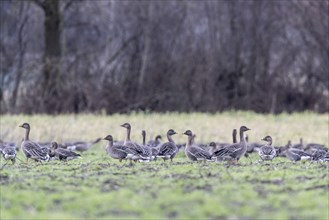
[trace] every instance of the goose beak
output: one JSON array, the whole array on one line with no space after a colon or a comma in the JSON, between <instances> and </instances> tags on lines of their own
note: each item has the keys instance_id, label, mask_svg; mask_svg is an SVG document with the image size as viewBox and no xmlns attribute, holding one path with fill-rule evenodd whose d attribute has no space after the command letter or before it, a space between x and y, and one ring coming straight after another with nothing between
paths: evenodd
<instances>
[{"instance_id":1,"label":"goose beak","mask_svg":"<svg viewBox=\"0 0 329 220\"><path fill-rule=\"evenodd\" d=\"M19 125L18 127L22 127L23 129L23 125Z\"/></svg>"}]
</instances>

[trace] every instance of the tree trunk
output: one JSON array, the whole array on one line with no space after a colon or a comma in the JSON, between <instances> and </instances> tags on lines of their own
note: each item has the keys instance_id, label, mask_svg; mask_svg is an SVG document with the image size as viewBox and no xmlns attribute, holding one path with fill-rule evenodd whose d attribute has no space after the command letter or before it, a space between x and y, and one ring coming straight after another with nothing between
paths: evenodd
<instances>
[{"instance_id":1,"label":"tree trunk","mask_svg":"<svg viewBox=\"0 0 329 220\"><path fill-rule=\"evenodd\" d=\"M154 19L153 6L154 3L153 2L149 2L148 8L147 11L147 23L144 28L144 46L142 55L142 59L140 73L138 81L138 96L141 97L145 79L147 71L147 68L149 64L150 54L151 48L151 44L152 38L151 40L152 26L152 19Z\"/></svg>"},{"instance_id":2,"label":"tree trunk","mask_svg":"<svg viewBox=\"0 0 329 220\"><path fill-rule=\"evenodd\" d=\"M23 16L24 12L24 10L28 10L29 4L27 4L27 8L23 6L26 4L22 1L19 9L19 13L21 17L21 24L19 25L18 36L18 51L19 55L16 80L15 79L14 88L11 101L11 111L15 111L17 100L18 91L20 84L23 71L23 65L26 48L26 43L24 39L25 35L24 34L24 28L27 22L29 17L27 15Z\"/></svg>"},{"instance_id":3,"label":"tree trunk","mask_svg":"<svg viewBox=\"0 0 329 220\"><path fill-rule=\"evenodd\" d=\"M59 106L57 106L59 93L58 83L60 72L61 47L61 22L62 20L60 10L60 1L46 0L34 0L35 3L40 6L43 10L45 15L44 26L44 40L45 46L43 60L43 69L42 94L42 100L43 108L42 110L48 113L53 113L57 111Z\"/></svg>"}]
</instances>

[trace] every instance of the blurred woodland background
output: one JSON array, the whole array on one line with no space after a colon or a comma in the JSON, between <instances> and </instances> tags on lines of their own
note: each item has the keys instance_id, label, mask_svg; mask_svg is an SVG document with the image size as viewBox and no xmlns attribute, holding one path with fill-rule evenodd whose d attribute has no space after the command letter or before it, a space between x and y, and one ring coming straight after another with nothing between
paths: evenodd
<instances>
[{"instance_id":1,"label":"blurred woodland background","mask_svg":"<svg viewBox=\"0 0 329 220\"><path fill-rule=\"evenodd\" d=\"M328 112L329 86L329 4L327 0L253 1L190 1L186 0L150 1L101 0L97 1L79 0L43 0L9 1L1 0L0 5L1 30L0 34L1 62L0 91L1 113L55 113L104 112L111 113L135 110L156 111L212 112L234 109L270 113L310 110L321 112Z\"/></svg>"}]
</instances>

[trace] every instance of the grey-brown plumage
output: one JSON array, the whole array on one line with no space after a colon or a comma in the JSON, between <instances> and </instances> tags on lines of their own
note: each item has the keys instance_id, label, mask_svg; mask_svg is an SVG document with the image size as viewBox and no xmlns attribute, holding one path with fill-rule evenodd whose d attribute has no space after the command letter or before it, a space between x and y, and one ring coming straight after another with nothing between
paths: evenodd
<instances>
[{"instance_id":1,"label":"grey-brown plumage","mask_svg":"<svg viewBox=\"0 0 329 220\"><path fill-rule=\"evenodd\" d=\"M329 162L329 152L326 152L319 160L319 161L324 162Z\"/></svg>"},{"instance_id":2,"label":"grey-brown plumage","mask_svg":"<svg viewBox=\"0 0 329 220\"><path fill-rule=\"evenodd\" d=\"M311 143L307 144L305 148L305 152L310 153L308 154L313 154L317 151L319 150L323 151L328 152L328 148L324 145L315 143Z\"/></svg>"},{"instance_id":3,"label":"grey-brown plumage","mask_svg":"<svg viewBox=\"0 0 329 220\"><path fill-rule=\"evenodd\" d=\"M287 144L283 146L276 147L276 156L279 157L286 157L286 152L291 146L291 141L289 140Z\"/></svg>"},{"instance_id":4,"label":"grey-brown plumage","mask_svg":"<svg viewBox=\"0 0 329 220\"><path fill-rule=\"evenodd\" d=\"M197 145L194 144L194 138L193 134L191 130L188 130L183 133L183 134L188 136L188 139L185 148L185 154L187 157L188 158L193 161L211 161L211 156L209 152L202 148Z\"/></svg>"},{"instance_id":5,"label":"grey-brown plumage","mask_svg":"<svg viewBox=\"0 0 329 220\"><path fill-rule=\"evenodd\" d=\"M210 146L209 152L211 155L215 152L221 149L230 145L232 144L226 143L218 143L212 142L210 143L209 144L209 148ZM233 129L232 134L232 138L233 144L237 143L237 139L236 138L237 134L237 130L235 129Z\"/></svg>"},{"instance_id":6,"label":"grey-brown plumage","mask_svg":"<svg viewBox=\"0 0 329 220\"><path fill-rule=\"evenodd\" d=\"M144 161L148 162L154 159L155 157L155 155L152 155L156 152L153 150L152 152L152 148L148 145L147 146L145 139L146 141L146 131L144 130L142 130L142 136L143 140L142 145L139 146L141 147L143 151L143 155L147 155L146 156L147 159L143 159L143 158L139 161L142 162L146 162Z\"/></svg>"},{"instance_id":7,"label":"grey-brown plumage","mask_svg":"<svg viewBox=\"0 0 329 220\"><path fill-rule=\"evenodd\" d=\"M236 160L238 161L246 152L247 148L247 144L244 136L244 132L251 130L245 126L242 126L241 125L239 135L240 133L240 142L226 147L219 150L213 153L212 158L220 161L223 160Z\"/></svg>"},{"instance_id":8,"label":"grey-brown plumage","mask_svg":"<svg viewBox=\"0 0 329 220\"><path fill-rule=\"evenodd\" d=\"M276 151L272 145L272 140L271 136L267 136L262 139L263 140L267 142L267 144L261 146L258 152L260 157L263 161L268 160L273 160L273 159L276 155Z\"/></svg>"},{"instance_id":9,"label":"grey-brown plumage","mask_svg":"<svg viewBox=\"0 0 329 220\"><path fill-rule=\"evenodd\" d=\"M155 147L159 145L161 143L161 139L162 139L161 135L157 135L154 140L152 140L148 141L147 145L151 147Z\"/></svg>"},{"instance_id":10,"label":"grey-brown plumage","mask_svg":"<svg viewBox=\"0 0 329 220\"><path fill-rule=\"evenodd\" d=\"M24 139L21 145L22 150L26 157L28 162L29 157L30 158L33 159L36 161L49 161L50 157L46 151L42 150L42 149L38 144L34 142L29 140L30 126L28 123L23 123L20 127L24 128L26 132L25 135Z\"/></svg>"},{"instance_id":11,"label":"grey-brown plumage","mask_svg":"<svg viewBox=\"0 0 329 220\"><path fill-rule=\"evenodd\" d=\"M208 151L211 156L215 151L216 151L222 147L218 146L215 142L210 142L209 145L209 150Z\"/></svg>"},{"instance_id":12,"label":"grey-brown plumage","mask_svg":"<svg viewBox=\"0 0 329 220\"><path fill-rule=\"evenodd\" d=\"M110 135L107 136L103 139L108 141L108 142L106 146L106 150L107 154L111 156L112 158L117 159L121 162L123 160L127 159L127 157L130 151L129 151L128 147L121 144L113 144L113 137Z\"/></svg>"},{"instance_id":13,"label":"grey-brown plumage","mask_svg":"<svg viewBox=\"0 0 329 220\"><path fill-rule=\"evenodd\" d=\"M172 138L173 135L177 134L173 129L169 129L167 133L167 136L168 142L163 143L159 144L156 148L158 149L157 157L159 157L163 159L163 160L167 160L169 159L172 161L178 151L178 149L173 139Z\"/></svg>"},{"instance_id":14,"label":"grey-brown plumage","mask_svg":"<svg viewBox=\"0 0 329 220\"><path fill-rule=\"evenodd\" d=\"M304 139L300 138L300 143L292 145L292 148L295 148L303 150L304 148L303 140Z\"/></svg>"},{"instance_id":15,"label":"grey-brown plumage","mask_svg":"<svg viewBox=\"0 0 329 220\"><path fill-rule=\"evenodd\" d=\"M16 161L16 148L11 146L5 146L2 150L3 158L6 160L11 160L14 165Z\"/></svg>"},{"instance_id":16,"label":"grey-brown plumage","mask_svg":"<svg viewBox=\"0 0 329 220\"><path fill-rule=\"evenodd\" d=\"M123 143L123 145L128 147L130 151L130 152L127 157L127 159L135 160L139 160L148 161L152 159L152 157L151 152L147 149L140 145L135 142L130 141L131 126L129 123L125 123L120 126L126 128L127 131L125 139Z\"/></svg>"},{"instance_id":17,"label":"grey-brown plumage","mask_svg":"<svg viewBox=\"0 0 329 220\"><path fill-rule=\"evenodd\" d=\"M13 148L17 151L15 152L19 151L19 146L14 142L9 142L1 140L0 141L0 154L2 150L3 149L8 146Z\"/></svg>"},{"instance_id":18,"label":"grey-brown plumage","mask_svg":"<svg viewBox=\"0 0 329 220\"><path fill-rule=\"evenodd\" d=\"M65 161L74 159L81 156L81 155L76 153L72 151L67 149L61 148L58 146L57 142L52 142L51 152L52 156L54 156L61 160Z\"/></svg>"},{"instance_id":19,"label":"grey-brown plumage","mask_svg":"<svg viewBox=\"0 0 329 220\"><path fill-rule=\"evenodd\" d=\"M102 138L97 138L95 141L91 142L79 141L71 142L67 142L63 144L62 148L67 148L69 150L73 151L73 150L77 151L82 152L89 150L94 144L98 143L101 139Z\"/></svg>"},{"instance_id":20,"label":"grey-brown plumage","mask_svg":"<svg viewBox=\"0 0 329 220\"><path fill-rule=\"evenodd\" d=\"M288 148L285 152L286 157L290 160L296 162L294 161L306 160L310 160L312 157L313 156L309 154L300 149L296 148Z\"/></svg>"},{"instance_id":21,"label":"grey-brown plumage","mask_svg":"<svg viewBox=\"0 0 329 220\"><path fill-rule=\"evenodd\" d=\"M142 134L143 142L142 141L143 145L142 143L144 149L149 152L146 153L151 155L151 160L155 159L158 153L159 149L155 147L150 145L149 142L146 144L146 131L144 130L142 130Z\"/></svg>"},{"instance_id":22,"label":"grey-brown plumage","mask_svg":"<svg viewBox=\"0 0 329 220\"><path fill-rule=\"evenodd\" d=\"M248 135L245 135L245 137L247 144L247 148L245 156L249 156L247 155L250 154L254 152L258 152L260 148L263 144L255 142L249 142L249 138Z\"/></svg>"},{"instance_id":23,"label":"grey-brown plumage","mask_svg":"<svg viewBox=\"0 0 329 220\"><path fill-rule=\"evenodd\" d=\"M329 161L329 153L327 151L320 149L316 150L312 155L312 160L317 161L325 162L323 161Z\"/></svg>"}]
</instances>

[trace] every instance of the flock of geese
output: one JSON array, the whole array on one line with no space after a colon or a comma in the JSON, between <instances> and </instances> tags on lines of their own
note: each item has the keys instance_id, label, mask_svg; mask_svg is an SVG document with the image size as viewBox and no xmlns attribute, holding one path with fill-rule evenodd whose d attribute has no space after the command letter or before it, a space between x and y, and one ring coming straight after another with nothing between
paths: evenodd
<instances>
[{"instance_id":1,"label":"flock of geese","mask_svg":"<svg viewBox=\"0 0 329 220\"><path fill-rule=\"evenodd\" d=\"M324 145L313 143L304 145L301 139L299 144L292 145L290 141L284 146L272 146L272 136L267 136L262 139L265 143L252 143L248 142L248 136L244 133L251 129L245 126L241 126L239 130L239 143L237 140L237 129L233 130L232 135L233 143L226 143L212 142L207 145L194 143L196 135L190 130L186 130L183 134L187 136L187 140L186 144L176 144L173 138L176 133L173 129L169 129L167 133L167 142L161 142L161 135L156 136L155 140L151 140L146 143L146 131L142 131L143 140L142 144L130 140L131 126L128 122L120 126L126 129L126 135L124 141L115 141L111 135L108 135L103 139L107 141L106 152L111 157L120 161L129 160L131 165L135 162L149 162L161 157L164 161L169 160L173 160L180 149L184 149L184 152L187 158L192 161L208 161L219 162L226 161L230 163L237 163L242 156L246 157L253 152L257 152L261 161L271 161L276 157L285 157L294 162L302 160L309 160L323 162L329 162L329 156L328 148ZM70 142L59 144L55 142L47 143L34 142L29 139L30 127L29 123L24 123L18 127L25 128L25 135L22 143L21 148L27 160L32 159L39 162L52 160L56 159L65 161L76 158L81 156L74 151L82 152L87 150L94 144L99 142L101 138L91 143L78 141L79 142ZM15 143L0 142L0 150L5 160L10 161L14 164L16 160L16 156L17 148Z\"/></svg>"}]
</instances>

